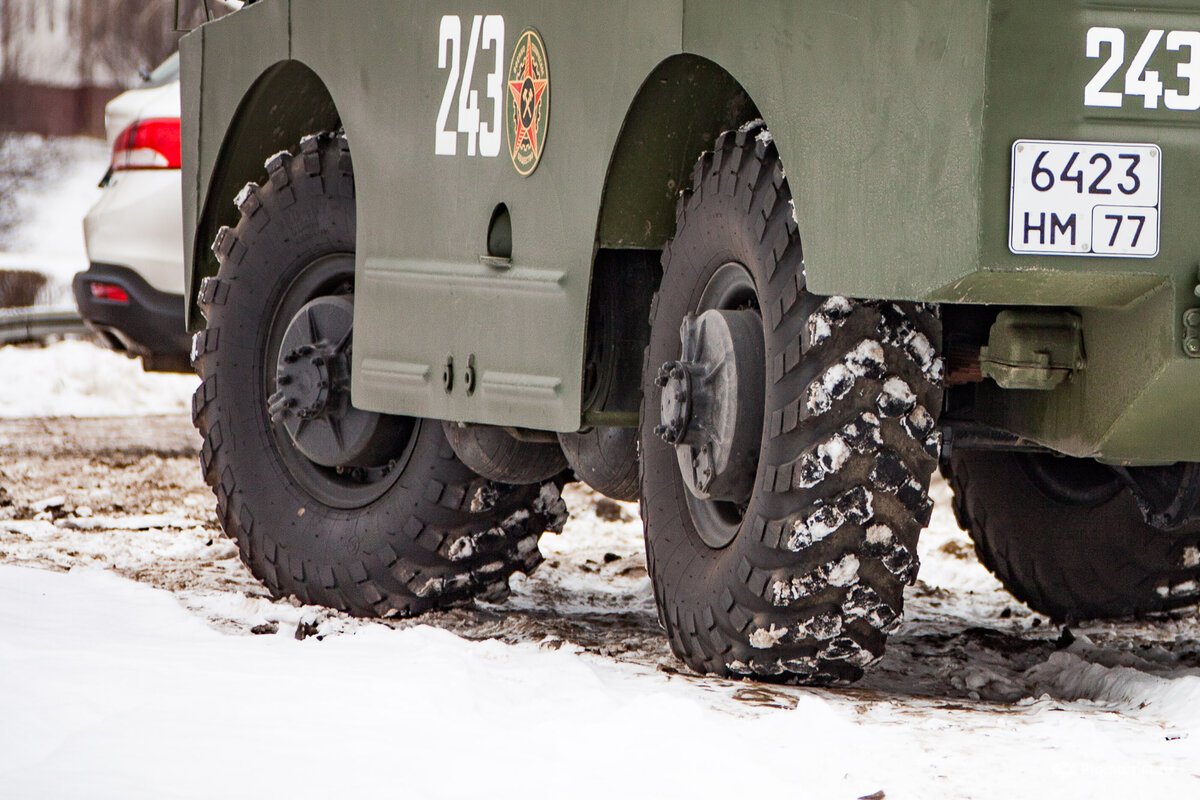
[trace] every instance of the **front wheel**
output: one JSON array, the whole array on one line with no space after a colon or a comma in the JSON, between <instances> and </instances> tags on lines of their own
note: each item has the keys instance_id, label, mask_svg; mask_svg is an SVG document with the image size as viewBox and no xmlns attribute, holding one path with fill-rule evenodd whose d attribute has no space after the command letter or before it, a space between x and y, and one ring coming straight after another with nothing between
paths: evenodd
<instances>
[{"instance_id":1,"label":"front wheel","mask_svg":"<svg viewBox=\"0 0 1200 800\"><path fill-rule=\"evenodd\" d=\"M363 615L409 615L479 597L498 600L508 592L507 579L515 570L529 572L542 560L536 542L544 529L560 529L566 515L556 482L512 486L483 479L458 460L438 421L373 413L352 406L349 390L353 342L355 197L349 150L343 136L306 136L299 155L280 153L267 163L268 181L249 185L237 196L241 217L236 229L222 228L214 246L220 273L202 284L200 303L208 323L193 343L193 362L202 380L193 400L194 421L203 437L202 468L217 497L217 515L227 535L236 540L244 562L273 592Z\"/></svg>"},{"instance_id":2,"label":"front wheel","mask_svg":"<svg viewBox=\"0 0 1200 800\"><path fill-rule=\"evenodd\" d=\"M800 241L789 189L774 143L761 121L722 135L696 165L692 189L679 199L676 235L663 253L663 281L654 303L643 380L641 495L649 567L660 615L675 653L696 671L827 683L854 680L882 654L886 634L900 621L904 585L916 579L916 537L931 513L927 489L939 445L934 421L941 404L940 323L926 307L817 297L806 290Z\"/></svg>"}]
</instances>

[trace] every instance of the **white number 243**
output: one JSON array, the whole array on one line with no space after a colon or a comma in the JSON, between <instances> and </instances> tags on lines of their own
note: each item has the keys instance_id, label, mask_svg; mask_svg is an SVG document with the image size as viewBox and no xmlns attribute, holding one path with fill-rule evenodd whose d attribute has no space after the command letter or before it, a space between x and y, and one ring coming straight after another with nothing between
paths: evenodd
<instances>
[{"instance_id":1,"label":"white number 243","mask_svg":"<svg viewBox=\"0 0 1200 800\"><path fill-rule=\"evenodd\" d=\"M1125 64L1126 38L1123 29L1108 27L1094 27L1088 30L1086 41L1086 56L1090 59L1102 58L1102 46L1108 44L1107 58L1085 88L1085 106L1122 108L1125 96L1141 96L1145 109L1157 109L1161 98L1166 109L1189 111L1200 110L1200 32L1150 30L1136 52L1125 74L1123 91L1112 91L1105 88ZM1187 60L1177 64L1176 75L1187 84L1185 93L1171 88L1165 90L1158 71L1145 69L1165 37L1167 51L1187 50Z\"/></svg>"},{"instance_id":2,"label":"white number 243","mask_svg":"<svg viewBox=\"0 0 1200 800\"><path fill-rule=\"evenodd\" d=\"M438 70L448 70L446 84L436 123L435 155L457 155L460 134L466 134L466 155L473 156L497 157L501 149L504 100L503 81L505 22L501 15L473 16L467 44L466 59L462 60L462 22L457 15L446 15L441 18L439 34ZM478 91L471 88L476 61L481 51L493 51L494 67L486 76L486 96L492 103L491 123L481 119ZM456 129L447 128L456 90L458 90Z\"/></svg>"}]
</instances>

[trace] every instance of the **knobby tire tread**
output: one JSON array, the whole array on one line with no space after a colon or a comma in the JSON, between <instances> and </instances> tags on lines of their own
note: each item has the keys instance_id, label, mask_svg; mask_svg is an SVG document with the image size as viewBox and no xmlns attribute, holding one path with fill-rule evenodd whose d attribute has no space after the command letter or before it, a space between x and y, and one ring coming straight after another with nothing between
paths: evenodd
<instances>
[{"instance_id":1,"label":"knobby tire tread","mask_svg":"<svg viewBox=\"0 0 1200 800\"><path fill-rule=\"evenodd\" d=\"M324 605L362 616L406 616L479 598L498 601L508 593L507 579L514 571L531 572L542 559L536 543L543 530L560 530L567 514L555 481L523 486L490 482L470 471L456 458L438 423L419 423L408 465L385 495L358 509L325 507L288 474L272 447L265 409L243 378L262 375L247 364L267 359L255 351L271 308L291 256L298 261L321 250L323 234L353 250L355 196L349 148L343 135L321 134L304 138L297 153L283 152L268 160L264 184L249 183L238 196L239 224L221 229L212 248L220 264L217 276L204 279L197 298L208 325L193 338L192 363L202 381L193 396L193 421L203 438L200 459L204 476L216 495L217 515L224 532L237 543L243 563L277 596L293 595L302 602Z\"/></svg>"},{"instance_id":2,"label":"knobby tire tread","mask_svg":"<svg viewBox=\"0 0 1200 800\"><path fill-rule=\"evenodd\" d=\"M724 259L751 261L767 338L767 396L762 447L755 491L735 541L720 551L699 543L686 504L672 449L651 433L658 422L658 389L649 378L643 381L641 499L650 574L661 619L674 652L698 673L737 674L816 683L848 682L882 655L886 634L899 624L905 584L916 580L916 538L929 517L928 485L939 443L933 423L941 405L940 323L932 309L921 305L819 298L806 292L799 234L786 179L774 143L760 121L723 134L695 166L692 187L680 194L675 235L663 252L664 281L652 304L651 345L647 348L643 376L653 376L662 362L678 357L678 327L693 283L705 281L702 263ZM806 400L831 370L850 363L864 347L879 359L826 407L814 412ZM810 482L818 448L865 419L878 423L837 469ZM805 521L835 508L851 492L871 493L870 513L854 515L848 503L835 529L804 542ZM887 387L897 388L902 381L907 393L902 403L881 403ZM828 322L815 337L813 321L819 316ZM875 468L886 461L887 475Z\"/></svg>"},{"instance_id":3,"label":"knobby tire tread","mask_svg":"<svg viewBox=\"0 0 1200 800\"><path fill-rule=\"evenodd\" d=\"M1145 523L1128 488L1096 507L1072 506L1041 491L1022 469L1017 454L959 450L943 469L953 489L955 518L971 538L980 561L1016 599L1058 621L1119 617L1165 612L1200 602L1200 531L1193 526L1176 532L1158 531Z\"/></svg>"}]
</instances>

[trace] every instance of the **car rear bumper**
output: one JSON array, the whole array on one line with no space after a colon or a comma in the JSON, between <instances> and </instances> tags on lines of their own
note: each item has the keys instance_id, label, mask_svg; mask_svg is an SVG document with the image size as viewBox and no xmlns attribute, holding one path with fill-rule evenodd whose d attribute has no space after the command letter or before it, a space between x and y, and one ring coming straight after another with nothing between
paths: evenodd
<instances>
[{"instance_id":1,"label":"car rear bumper","mask_svg":"<svg viewBox=\"0 0 1200 800\"><path fill-rule=\"evenodd\" d=\"M93 262L87 271L76 274L73 283L74 295L83 320L114 349L141 356L146 370L187 372L190 337L184 326L184 307L182 295L164 292L154 288L135 271L127 267ZM96 281L123 289L129 298L125 302L98 298L93 295L92 286Z\"/></svg>"}]
</instances>

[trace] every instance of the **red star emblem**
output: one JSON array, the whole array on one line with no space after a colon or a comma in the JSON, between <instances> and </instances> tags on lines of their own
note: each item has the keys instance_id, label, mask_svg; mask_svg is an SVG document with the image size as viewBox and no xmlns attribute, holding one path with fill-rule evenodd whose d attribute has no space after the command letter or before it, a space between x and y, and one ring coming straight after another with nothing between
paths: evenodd
<instances>
[{"instance_id":1,"label":"red star emblem","mask_svg":"<svg viewBox=\"0 0 1200 800\"><path fill-rule=\"evenodd\" d=\"M533 152L533 157L536 161L538 154L537 110L548 84L548 79L535 79L533 68L533 50L532 43L527 43L524 74L517 80L508 82L517 111L515 140L513 146L514 152L520 148L523 140L527 139Z\"/></svg>"}]
</instances>

